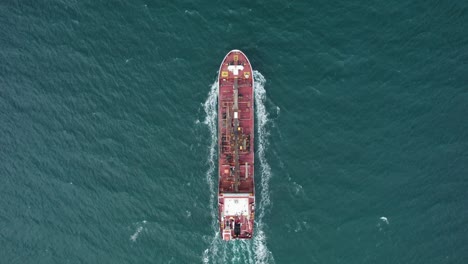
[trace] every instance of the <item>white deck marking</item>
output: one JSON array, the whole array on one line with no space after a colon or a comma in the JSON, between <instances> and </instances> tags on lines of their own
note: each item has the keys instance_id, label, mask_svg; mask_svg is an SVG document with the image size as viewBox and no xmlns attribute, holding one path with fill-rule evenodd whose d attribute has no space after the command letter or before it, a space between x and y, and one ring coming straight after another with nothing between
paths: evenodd
<instances>
[{"instance_id":1,"label":"white deck marking","mask_svg":"<svg viewBox=\"0 0 468 264\"><path fill-rule=\"evenodd\" d=\"M229 65L228 68L229 71L233 72L234 75L237 76L239 72L239 70L243 70L244 68L244 66L240 65Z\"/></svg>"},{"instance_id":2,"label":"white deck marking","mask_svg":"<svg viewBox=\"0 0 468 264\"><path fill-rule=\"evenodd\" d=\"M224 217L229 216L242 215L247 216L248 214L248 205L249 199L247 198L239 198L235 197L237 198L225 198L224 201Z\"/></svg>"}]
</instances>

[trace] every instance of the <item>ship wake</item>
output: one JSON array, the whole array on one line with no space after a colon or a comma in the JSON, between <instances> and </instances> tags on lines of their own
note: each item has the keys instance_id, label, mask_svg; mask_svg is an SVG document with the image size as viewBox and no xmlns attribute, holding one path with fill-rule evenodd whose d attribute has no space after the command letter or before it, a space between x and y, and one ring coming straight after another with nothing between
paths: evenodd
<instances>
[{"instance_id":1,"label":"ship wake","mask_svg":"<svg viewBox=\"0 0 468 264\"><path fill-rule=\"evenodd\" d=\"M256 143L257 150L256 157L260 168L259 175L255 177L260 180L260 185L256 184L258 186L256 198L256 208L257 214L253 240L242 240L226 242L220 238L217 216L217 205L216 201L217 193L217 174L215 174L217 158L216 154L217 146L217 105L218 85L217 81L212 84L208 97L203 106L206 116L203 123L208 126L211 134L211 141L207 158L209 166L205 176L210 191L209 206L211 212L213 236L209 240L209 244L208 248L204 250L202 258L203 263L274 263L273 255L267 246L267 237L264 230L266 226L263 220L265 216L266 212L271 203L269 187L270 179L272 175L270 166L265 155L268 146L269 126L270 121L266 107L266 93L264 86L266 81L263 75L259 71L254 71L254 81L256 128L257 128Z\"/></svg>"}]
</instances>

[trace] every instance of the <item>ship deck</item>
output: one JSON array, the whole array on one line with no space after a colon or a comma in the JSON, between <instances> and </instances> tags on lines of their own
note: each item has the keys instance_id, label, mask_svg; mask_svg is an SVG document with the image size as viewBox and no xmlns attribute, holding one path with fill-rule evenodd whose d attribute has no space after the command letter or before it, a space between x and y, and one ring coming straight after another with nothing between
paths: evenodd
<instances>
[{"instance_id":1,"label":"ship deck","mask_svg":"<svg viewBox=\"0 0 468 264\"><path fill-rule=\"evenodd\" d=\"M254 188L254 118L253 77L251 65L246 56L241 51L233 50L225 57L219 71L218 120L219 168L219 208L221 236L225 241L233 238L250 239L253 234L253 227L255 195Z\"/></svg>"}]
</instances>

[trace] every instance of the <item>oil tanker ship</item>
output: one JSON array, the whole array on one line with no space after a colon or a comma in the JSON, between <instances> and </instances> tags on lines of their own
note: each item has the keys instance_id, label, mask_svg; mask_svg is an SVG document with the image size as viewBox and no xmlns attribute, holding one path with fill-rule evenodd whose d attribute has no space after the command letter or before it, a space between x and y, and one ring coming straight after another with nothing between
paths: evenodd
<instances>
[{"instance_id":1,"label":"oil tanker ship","mask_svg":"<svg viewBox=\"0 0 468 264\"><path fill-rule=\"evenodd\" d=\"M239 50L232 50L224 58L219 70L218 81L218 127L219 179L218 200L220 233L223 240L240 239L249 239L253 238L254 222L255 200L254 175L254 83L251 64L245 54Z\"/></svg>"}]
</instances>

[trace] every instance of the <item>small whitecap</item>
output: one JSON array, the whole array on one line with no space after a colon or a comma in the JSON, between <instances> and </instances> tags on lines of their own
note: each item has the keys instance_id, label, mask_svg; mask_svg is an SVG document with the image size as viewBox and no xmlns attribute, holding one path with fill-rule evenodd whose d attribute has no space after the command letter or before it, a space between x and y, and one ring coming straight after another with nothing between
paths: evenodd
<instances>
[{"instance_id":1,"label":"small whitecap","mask_svg":"<svg viewBox=\"0 0 468 264\"><path fill-rule=\"evenodd\" d=\"M296 233L302 230L301 224L298 222L296 222L296 229L295 227L294 232L296 232Z\"/></svg>"},{"instance_id":2,"label":"small whitecap","mask_svg":"<svg viewBox=\"0 0 468 264\"><path fill-rule=\"evenodd\" d=\"M313 87L312 86L312 90L318 94L319 95L321 95L321 92L317 89Z\"/></svg>"},{"instance_id":3,"label":"small whitecap","mask_svg":"<svg viewBox=\"0 0 468 264\"><path fill-rule=\"evenodd\" d=\"M387 224L388 226L389 222L388 219L386 219L388 218L383 216L379 218L381 219L380 220Z\"/></svg>"},{"instance_id":4,"label":"small whitecap","mask_svg":"<svg viewBox=\"0 0 468 264\"><path fill-rule=\"evenodd\" d=\"M185 10L184 13L190 15L197 15L198 13L198 11L194 10Z\"/></svg>"},{"instance_id":5,"label":"small whitecap","mask_svg":"<svg viewBox=\"0 0 468 264\"><path fill-rule=\"evenodd\" d=\"M141 232L143 229L143 227L141 226L139 227L138 227L136 231L130 238L131 241L135 242L138 237L138 236Z\"/></svg>"},{"instance_id":6,"label":"small whitecap","mask_svg":"<svg viewBox=\"0 0 468 264\"><path fill-rule=\"evenodd\" d=\"M295 193L297 195L303 191L303 189L302 185L299 184L295 182L293 182Z\"/></svg>"},{"instance_id":7,"label":"small whitecap","mask_svg":"<svg viewBox=\"0 0 468 264\"><path fill-rule=\"evenodd\" d=\"M137 239L139 235L143 230L143 225L147 223L147 222L148 221L144 220L139 223L136 223L139 225L135 232L130 238L131 241L135 242Z\"/></svg>"}]
</instances>

